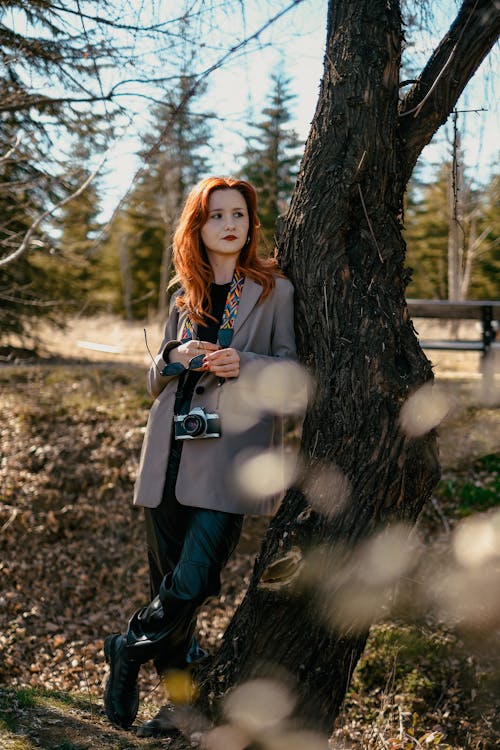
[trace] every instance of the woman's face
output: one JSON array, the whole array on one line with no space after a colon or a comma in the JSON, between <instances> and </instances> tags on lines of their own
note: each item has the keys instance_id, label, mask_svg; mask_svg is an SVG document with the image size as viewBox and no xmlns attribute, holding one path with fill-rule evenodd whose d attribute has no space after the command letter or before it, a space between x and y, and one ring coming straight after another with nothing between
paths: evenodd
<instances>
[{"instance_id":1,"label":"woman's face","mask_svg":"<svg viewBox=\"0 0 500 750\"><path fill-rule=\"evenodd\" d=\"M216 189L210 195L208 205L208 217L201 229L201 237L208 255L227 256L233 256L237 257L247 241L249 229L249 217L245 199L237 189Z\"/></svg>"}]
</instances>

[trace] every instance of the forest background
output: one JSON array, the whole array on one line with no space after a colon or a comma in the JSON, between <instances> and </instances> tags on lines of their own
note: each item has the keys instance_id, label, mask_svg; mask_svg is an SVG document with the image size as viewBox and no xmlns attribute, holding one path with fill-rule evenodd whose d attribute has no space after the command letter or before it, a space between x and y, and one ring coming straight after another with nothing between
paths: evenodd
<instances>
[{"instance_id":1,"label":"forest background","mask_svg":"<svg viewBox=\"0 0 500 750\"><path fill-rule=\"evenodd\" d=\"M261 3L254 18L253 4L195 3L166 21L162 4L143 4L139 15L129 3L29 3L3 3L0 13L3 52L0 166L0 344L6 365L24 353L75 355L73 331L92 331L93 341L79 341L79 360L91 345L96 356L145 362L146 351L129 348L128 333L165 320L172 231L186 192L197 179L215 171L233 172L251 180L259 189L263 231L262 253L271 252L276 218L285 211L299 169L305 136L317 93L323 49L306 22L317 32L324 26L324 2ZM3 369L2 507L8 593L2 645L8 655L1 678L8 686L1 703L6 742L14 730L39 739L44 747L76 747L95 718L95 697L100 678L99 650L105 612L87 613L111 587L112 572L123 569L123 539L132 533L127 501L147 406L142 393L142 370L71 370L54 365L54 369ZM494 747L496 727L494 709L484 696L498 692L498 671L490 652L473 656L460 635L429 620L412 625L391 622L375 628L336 737L351 747ZM499 297L498 172L491 126L483 124L495 109L490 77L495 56L483 65L485 75L476 100L469 92L413 176L407 199L405 222L408 265L414 269L408 297L455 299ZM499 469L496 409L485 410L475 378L457 381L463 411L447 424L444 477L421 523L425 536L444 529L448 536L465 516L489 511L497 503ZM429 29L438 37L448 22L423 2L408 16L406 61L407 79L432 46ZM27 608L17 577L29 578L31 551L18 544L36 529L38 548L32 574L43 571L40 603ZM70 592L71 584L51 577L61 560L77 576L83 545L99 538L95 569ZM203 620L207 645L215 645L240 594L228 580L224 608L210 611ZM112 502L117 523L111 536L104 534L105 519L76 497L83 489L97 502ZM230 571L233 580L247 577L255 547L250 543ZM246 82L260 58L268 60L267 72L260 74L260 93ZM304 43L318 68L309 81L304 79ZM60 727L64 701L80 724ZM136 143L137 158L131 162L116 145ZM249 92L239 113L226 107L243 91ZM51 702L41 722L57 722L44 738L36 723ZM301 120L295 115L304 85L308 87L308 105L300 104ZM119 621L123 604L117 591L112 614ZM129 565L140 574L142 562L132 549ZM70 629L76 613L85 623L83 633ZM93 696L90 704L73 696L88 688ZM114 740L99 734L100 747L114 747ZM60 462L68 460L76 471L69 477ZM28 440L30 459L24 463L22 443ZM69 336L57 338L52 326L69 331ZM47 618L44 601L59 613ZM22 499L14 503L18 486L23 486ZM110 330L123 337L108 343ZM226 75L217 85L215 73Z\"/></svg>"},{"instance_id":2,"label":"forest background","mask_svg":"<svg viewBox=\"0 0 500 750\"><path fill-rule=\"evenodd\" d=\"M111 311L132 320L165 314L172 230L189 186L207 174L226 172L250 179L258 187L263 228L263 253L272 252L275 218L285 211L298 171L320 77L324 41L324 2L250 4L242 6L203 4L165 21L162 4L147 4L139 19L127 4L105 4L106 13L98 13L93 3L64 10L50 4L4 3L2 11L2 42L6 51L2 76L1 184L0 189L0 310L2 339L15 332L35 341L38 322L43 318L60 325L71 317ZM499 297L500 252L495 211L498 201L498 114L493 87L495 55L483 63L480 78L462 97L451 122L439 132L415 170L407 196L405 224L409 266L414 270L407 297L454 299ZM434 11L424 3L408 15L405 71L408 81L448 21L443 8ZM223 31L226 27L236 29L229 48ZM92 178L104 154L106 161ZM77 190L79 195L64 203Z\"/></svg>"}]
</instances>

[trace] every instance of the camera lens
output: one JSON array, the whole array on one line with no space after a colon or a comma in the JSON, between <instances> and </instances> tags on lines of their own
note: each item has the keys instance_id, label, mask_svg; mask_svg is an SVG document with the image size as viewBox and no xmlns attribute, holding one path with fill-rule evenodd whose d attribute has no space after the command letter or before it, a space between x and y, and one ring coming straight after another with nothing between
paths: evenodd
<instances>
[{"instance_id":1,"label":"camera lens","mask_svg":"<svg viewBox=\"0 0 500 750\"><path fill-rule=\"evenodd\" d=\"M206 426L206 420L201 416L193 414L190 414L185 417L182 424L185 431L188 435L195 436L201 434L204 430Z\"/></svg>"}]
</instances>

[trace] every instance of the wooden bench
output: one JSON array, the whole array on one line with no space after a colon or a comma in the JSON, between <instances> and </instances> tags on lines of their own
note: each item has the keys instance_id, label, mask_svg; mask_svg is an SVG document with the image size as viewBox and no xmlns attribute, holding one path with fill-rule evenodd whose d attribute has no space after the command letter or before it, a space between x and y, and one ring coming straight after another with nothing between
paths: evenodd
<instances>
[{"instance_id":1,"label":"wooden bench","mask_svg":"<svg viewBox=\"0 0 500 750\"><path fill-rule=\"evenodd\" d=\"M482 353L482 372L485 373L485 365L489 355L492 350L500 349L500 342L496 342L497 329L500 318L500 300L470 300L458 302L445 300L434 300L408 299L407 303L411 318L433 318L445 320L457 320L464 319L481 321L482 327L482 337L474 340L454 339L430 339L420 340L420 344L423 349L467 351L476 351Z\"/></svg>"}]
</instances>

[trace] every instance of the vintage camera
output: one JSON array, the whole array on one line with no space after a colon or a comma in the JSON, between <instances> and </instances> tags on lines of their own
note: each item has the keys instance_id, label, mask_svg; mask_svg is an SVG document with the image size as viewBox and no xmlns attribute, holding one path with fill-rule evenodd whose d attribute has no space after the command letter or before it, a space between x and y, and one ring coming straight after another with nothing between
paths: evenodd
<instances>
[{"instance_id":1,"label":"vintage camera","mask_svg":"<svg viewBox=\"0 0 500 750\"><path fill-rule=\"evenodd\" d=\"M212 413L207 413L203 407L193 407L187 414L174 416L174 436L176 440L180 440L204 438L216 438L220 437L220 418L218 414Z\"/></svg>"}]
</instances>

